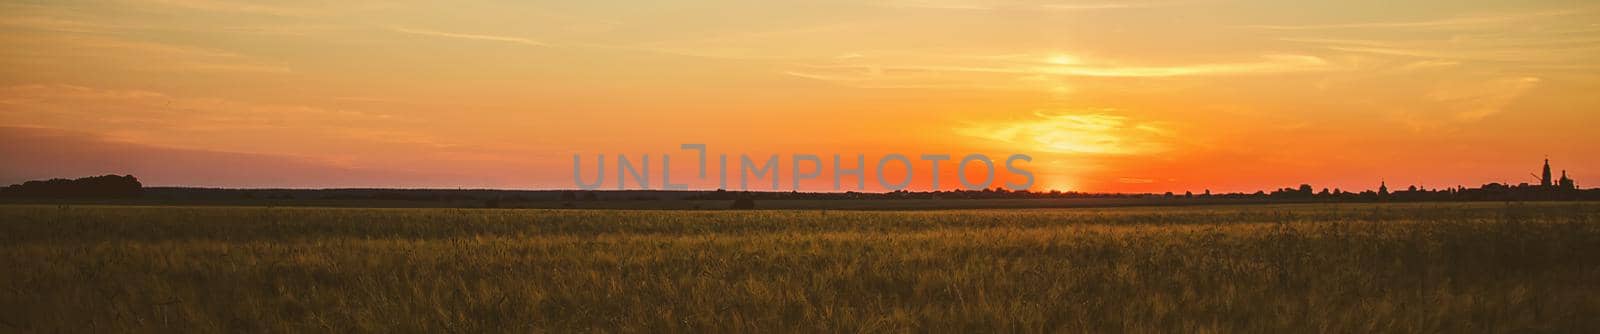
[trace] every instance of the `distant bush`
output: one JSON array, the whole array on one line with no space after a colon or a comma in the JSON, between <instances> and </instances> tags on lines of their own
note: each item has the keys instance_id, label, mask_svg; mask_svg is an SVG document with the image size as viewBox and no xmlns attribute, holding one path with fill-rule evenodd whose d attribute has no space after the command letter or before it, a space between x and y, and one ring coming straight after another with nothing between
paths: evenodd
<instances>
[{"instance_id":1,"label":"distant bush","mask_svg":"<svg viewBox=\"0 0 1600 334\"><path fill-rule=\"evenodd\" d=\"M30 181L5 187L3 192L6 196L23 197L74 198L122 198L139 197L142 193L142 184L133 176L104 175L74 179L53 179L41 181Z\"/></svg>"}]
</instances>

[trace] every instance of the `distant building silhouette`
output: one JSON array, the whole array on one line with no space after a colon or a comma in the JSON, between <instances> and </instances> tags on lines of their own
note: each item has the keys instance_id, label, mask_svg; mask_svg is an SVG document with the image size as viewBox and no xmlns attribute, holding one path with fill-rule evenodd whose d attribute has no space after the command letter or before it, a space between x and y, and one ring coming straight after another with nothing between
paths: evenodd
<instances>
[{"instance_id":1,"label":"distant building silhouette","mask_svg":"<svg viewBox=\"0 0 1600 334\"><path fill-rule=\"evenodd\" d=\"M1542 171L1539 187L1547 189L1570 190L1577 190L1576 181L1569 177L1565 169L1561 171L1560 179L1552 179L1552 169L1549 162L1549 159L1545 159Z\"/></svg>"}]
</instances>

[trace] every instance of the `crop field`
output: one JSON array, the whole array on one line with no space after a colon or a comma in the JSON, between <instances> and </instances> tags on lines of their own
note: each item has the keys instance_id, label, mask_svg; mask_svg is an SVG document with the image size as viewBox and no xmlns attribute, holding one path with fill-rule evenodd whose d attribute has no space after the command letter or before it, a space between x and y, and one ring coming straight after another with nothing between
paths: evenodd
<instances>
[{"instance_id":1,"label":"crop field","mask_svg":"<svg viewBox=\"0 0 1600 334\"><path fill-rule=\"evenodd\" d=\"M916 211L823 211L819 210L669 211L508 209L421 209L0 205L0 332L706 332L1600 332L1600 203L1571 203L1469 203L1341 204Z\"/></svg>"}]
</instances>

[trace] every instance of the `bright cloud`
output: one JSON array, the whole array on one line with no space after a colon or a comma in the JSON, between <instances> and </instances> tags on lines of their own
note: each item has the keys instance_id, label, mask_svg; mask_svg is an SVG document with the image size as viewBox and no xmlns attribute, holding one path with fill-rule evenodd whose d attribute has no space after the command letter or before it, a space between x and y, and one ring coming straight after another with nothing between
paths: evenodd
<instances>
[{"instance_id":1,"label":"bright cloud","mask_svg":"<svg viewBox=\"0 0 1600 334\"><path fill-rule=\"evenodd\" d=\"M1090 110L1069 112L1051 111L1040 111L1035 113L1035 119L977 125L958 128L957 132L967 136L991 140L1049 153L1104 155L1134 155L1160 153L1170 148L1164 139L1169 136L1168 132L1149 122L1139 122L1126 117L1112 114L1115 110Z\"/></svg>"}]
</instances>

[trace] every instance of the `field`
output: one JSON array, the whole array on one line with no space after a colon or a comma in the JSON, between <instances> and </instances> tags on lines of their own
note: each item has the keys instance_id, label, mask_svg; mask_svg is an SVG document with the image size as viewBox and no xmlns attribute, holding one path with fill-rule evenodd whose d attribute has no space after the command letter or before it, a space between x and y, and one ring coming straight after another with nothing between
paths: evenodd
<instances>
[{"instance_id":1,"label":"field","mask_svg":"<svg viewBox=\"0 0 1600 334\"><path fill-rule=\"evenodd\" d=\"M408 209L0 205L0 332L1062 332L1600 332L1600 203L1410 203L918 211L653 211L512 209Z\"/></svg>"}]
</instances>

